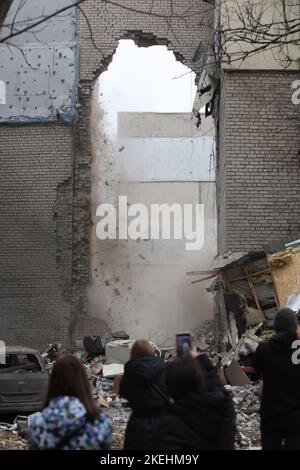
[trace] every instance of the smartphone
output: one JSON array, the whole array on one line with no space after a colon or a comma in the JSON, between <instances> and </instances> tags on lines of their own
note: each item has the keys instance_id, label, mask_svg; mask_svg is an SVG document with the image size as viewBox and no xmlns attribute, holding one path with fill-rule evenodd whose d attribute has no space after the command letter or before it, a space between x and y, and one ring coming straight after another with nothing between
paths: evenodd
<instances>
[{"instance_id":1,"label":"smartphone","mask_svg":"<svg viewBox=\"0 0 300 470\"><path fill-rule=\"evenodd\" d=\"M192 345L192 338L190 333L180 333L176 335L176 345L177 357L180 357L190 349L191 349Z\"/></svg>"}]
</instances>

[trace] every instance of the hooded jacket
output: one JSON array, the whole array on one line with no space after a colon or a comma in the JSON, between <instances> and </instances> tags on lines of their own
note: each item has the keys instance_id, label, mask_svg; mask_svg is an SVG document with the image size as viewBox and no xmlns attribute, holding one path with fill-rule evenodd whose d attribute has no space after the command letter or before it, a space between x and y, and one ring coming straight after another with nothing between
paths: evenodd
<instances>
[{"instance_id":1,"label":"hooded jacket","mask_svg":"<svg viewBox=\"0 0 300 470\"><path fill-rule=\"evenodd\" d=\"M300 364L294 364L292 360L292 356L295 351L292 347L292 343L296 340L296 333L286 332L275 334L268 342L259 343L254 356L254 366L261 375L263 380L263 389L261 407L261 416L262 420L266 420L270 419L275 422L288 429L299 427L300 423Z\"/></svg>"},{"instance_id":2,"label":"hooded jacket","mask_svg":"<svg viewBox=\"0 0 300 470\"><path fill-rule=\"evenodd\" d=\"M61 442L68 442L62 448L62 450L109 450L111 447L111 427L107 416L102 413L92 422L86 420L86 410L82 403L75 397L62 396L51 400L49 405L41 412L35 413L29 417L28 428L28 441L30 449L39 449L44 450L57 448Z\"/></svg>"},{"instance_id":3,"label":"hooded jacket","mask_svg":"<svg viewBox=\"0 0 300 470\"><path fill-rule=\"evenodd\" d=\"M218 387L208 393L197 394L191 393L184 397L177 400L169 409L162 421L157 438L157 448L164 450L234 450L235 422L235 414L231 398L229 394L224 388Z\"/></svg>"},{"instance_id":4,"label":"hooded jacket","mask_svg":"<svg viewBox=\"0 0 300 470\"><path fill-rule=\"evenodd\" d=\"M164 398L163 376L164 378L165 365L162 359L155 357L143 357L132 359L126 363L123 377L120 384L120 396L128 400L132 413L129 419L125 434L125 441L124 448L128 450L147 450L154 449L154 441L158 427L161 421L162 414L166 405L166 399ZM160 390L163 391L163 395L160 394Z\"/></svg>"}]
</instances>

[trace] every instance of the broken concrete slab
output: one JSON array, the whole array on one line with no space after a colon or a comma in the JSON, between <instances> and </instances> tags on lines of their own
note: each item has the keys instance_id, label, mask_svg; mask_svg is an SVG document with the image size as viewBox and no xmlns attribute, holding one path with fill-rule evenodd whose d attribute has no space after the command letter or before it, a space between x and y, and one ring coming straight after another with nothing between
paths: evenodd
<instances>
[{"instance_id":1,"label":"broken concrete slab","mask_svg":"<svg viewBox=\"0 0 300 470\"><path fill-rule=\"evenodd\" d=\"M109 364L114 363L125 364L130 358L130 351L133 344L135 340L115 340L109 342L105 345L105 349L106 363Z\"/></svg>"},{"instance_id":2,"label":"broken concrete slab","mask_svg":"<svg viewBox=\"0 0 300 470\"><path fill-rule=\"evenodd\" d=\"M103 377L108 378L113 378L116 376L125 374L124 373L124 366L123 364L115 363L111 363L113 364L103 365Z\"/></svg>"}]
</instances>

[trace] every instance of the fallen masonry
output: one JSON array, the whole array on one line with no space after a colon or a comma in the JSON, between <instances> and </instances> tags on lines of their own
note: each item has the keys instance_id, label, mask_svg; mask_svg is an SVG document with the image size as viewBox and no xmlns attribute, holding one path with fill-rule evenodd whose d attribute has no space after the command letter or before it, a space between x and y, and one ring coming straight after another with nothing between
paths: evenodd
<instances>
[{"instance_id":1,"label":"fallen masonry","mask_svg":"<svg viewBox=\"0 0 300 470\"><path fill-rule=\"evenodd\" d=\"M226 386L232 394L237 416L236 448L239 449L258 449L261 447L260 432L260 422L259 413L261 389L261 384L249 385L234 387L230 386Z\"/></svg>"},{"instance_id":2,"label":"fallen masonry","mask_svg":"<svg viewBox=\"0 0 300 470\"><path fill-rule=\"evenodd\" d=\"M235 376L231 385L226 378L226 370L233 361L238 362L243 355L251 354L260 339L255 336L256 329L249 330L240 340L237 346L224 354L215 353L212 329L212 324L207 322L195 338L194 343L199 351L205 351L218 367L222 377L227 383L226 387L232 395L237 415L236 449L253 449L260 448L259 411L261 384L247 379L247 383L238 386L234 385ZM131 411L126 401L118 396L119 376L103 377L103 369L107 359L104 355L100 355L96 345L100 346L101 352L106 352L98 338L94 337L84 341L89 352L81 349L71 351L82 361L87 373L92 389L94 398L103 412L109 416L112 426L112 448L117 450L123 448L125 430ZM0 449L27 449L27 444L24 438L27 417L17 416L12 424L0 423ZM107 349L112 360L126 361L128 357L128 347L133 343L129 340L115 339L115 348L111 347L112 338L109 338ZM64 348L59 344L51 344L43 354L47 369L51 372L57 356ZM159 351L168 362L175 358L175 351L170 348ZM123 367L123 363L118 365Z\"/></svg>"},{"instance_id":3,"label":"fallen masonry","mask_svg":"<svg viewBox=\"0 0 300 470\"><path fill-rule=\"evenodd\" d=\"M300 297L294 275L300 252L300 239L288 244L269 248L262 252L254 252L243 254L229 254L217 260L217 266L209 275L214 279L210 291L214 293L216 304L216 315L213 322L208 321L194 334L193 341L194 348L200 353L205 352L217 368L224 385L232 395L237 417L236 449L261 449L259 409L262 385L252 364L252 357L260 341L267 340L273 333L273 320L277 310L286 304L298 312L300 305ZM82 338L71 352L82 361L90 382L94 398L103 412L109 416L112 426L113 449L123 449L125 430L131 411L126 400L119 397L119 383L124 370L124 364L130 359L130 349L135 341L122 331L104 337L96 336ZM0 423L0 449L27 449L24 433L27 417L17 416L12 424ZM62 344L51 344L42 355L50 374L58 354L65 351ZM160 348L152 343L155 350L166 361L172 361L176 356L175 348Z\"/></svg>"}]
</instances>

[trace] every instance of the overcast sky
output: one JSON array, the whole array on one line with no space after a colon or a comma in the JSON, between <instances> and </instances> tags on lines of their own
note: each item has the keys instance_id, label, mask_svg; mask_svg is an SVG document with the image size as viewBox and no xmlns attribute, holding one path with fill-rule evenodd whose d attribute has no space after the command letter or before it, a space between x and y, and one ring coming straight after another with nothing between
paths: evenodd
<instances>
[{"instance_id":1,"label":"overcast sky","mask_svg":"<svg viewBox=\"0 0 300 470\"><path fill-rule=\"evenodd\" d=\"M172 51L168 51L167 46L154 46L146 48L140 48L131 40L121 40L111 63L107 71L100 75L99 83L100 103L106 114L105 124L110 134L115 136L117 125L117 111L154 112L190 112L192 109L196 88L194 84L195 74L180 62L176 60Z\"/></svg>"}]
</instances>

